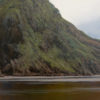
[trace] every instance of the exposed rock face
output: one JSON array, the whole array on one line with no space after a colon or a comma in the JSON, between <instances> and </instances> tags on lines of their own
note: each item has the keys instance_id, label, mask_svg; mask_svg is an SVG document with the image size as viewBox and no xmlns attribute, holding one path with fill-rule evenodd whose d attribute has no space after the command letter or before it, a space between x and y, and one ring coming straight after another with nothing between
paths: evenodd
<instances>
[{"instance_id":1,"label":"exposed rock face","mask_svg":"<svg viewBox=\"0 0 100 100\"><path fill-rule=\"evenodd\" d=\"M95 40L87 36L82 32L80 31L73 25L62 18L58 10L47 0L0 0L0 69L2 74L9 75L84 75L99 74L100 72L100 42L99 40Z\"/></svg>"}]
</instances>

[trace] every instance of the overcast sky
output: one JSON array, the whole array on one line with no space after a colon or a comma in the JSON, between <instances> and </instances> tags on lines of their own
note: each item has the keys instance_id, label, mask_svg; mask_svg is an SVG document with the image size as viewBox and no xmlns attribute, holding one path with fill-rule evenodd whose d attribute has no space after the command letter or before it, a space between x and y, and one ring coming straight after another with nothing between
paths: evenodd
<instances>
[{"instance_id":1,"label":"overcast sky","mask_svg":"<svg viewBox=\"0 0 100 100\"><path fill-rule=\"evenodd\" d=\"M83 24L81 23L89 22L89 21L98 19L100 16L100 0L50 0L60 11L63 17L71 22L76 25Z\"/></svg>"}]
</instances>

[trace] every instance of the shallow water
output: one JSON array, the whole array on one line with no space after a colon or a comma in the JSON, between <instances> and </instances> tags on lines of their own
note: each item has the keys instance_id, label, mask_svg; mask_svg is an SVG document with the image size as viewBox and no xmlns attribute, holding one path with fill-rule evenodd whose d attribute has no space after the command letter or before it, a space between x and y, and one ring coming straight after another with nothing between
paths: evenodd
<instances>
[{"instance_id":1,"label":"shallow water","mask_svg":"<svg viewBox=\"0 0 100 100\"><path fill-rule=\"evenodd\" d=\"M0 82L0 100L100 100L100 82L72 82L56 83L47 83L47 82L45 83L41 82L43 83L37 82Z\"/></svg>"}]
</instances>

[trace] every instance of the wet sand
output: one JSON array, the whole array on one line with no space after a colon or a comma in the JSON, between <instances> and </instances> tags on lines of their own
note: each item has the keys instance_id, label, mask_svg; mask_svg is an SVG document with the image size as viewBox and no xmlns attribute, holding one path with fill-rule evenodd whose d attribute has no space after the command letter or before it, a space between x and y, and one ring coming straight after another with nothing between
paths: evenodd
<instances>
[{"instance_id":1,"label":"wet sand","mask_svg":"<svg viewBox=\"0 0 100 100\"><path fill-rule=\"evenodd\" d=\"M0 82L5 81L7 82L8 80L8 82L13 81L19 81L17 82L21 81L20 82L26 81L24 82L100 82L100 76L98 75L96 76L31 76L21 77L23 76L19 77L11 76L0 77Z\"/></svg>"},{"instance_id":2,"label":"wet sand","mask_svg":"<svg viewBox=\"0 0 100 100\"><path fill-rule=\"evenodd\" d=\"M50 77L46 76L38 76L24 77L6 76L4 77L0 77L0 100L100 100L100 76L66 76L54 76Z\"/></svg>"}]
</instances>

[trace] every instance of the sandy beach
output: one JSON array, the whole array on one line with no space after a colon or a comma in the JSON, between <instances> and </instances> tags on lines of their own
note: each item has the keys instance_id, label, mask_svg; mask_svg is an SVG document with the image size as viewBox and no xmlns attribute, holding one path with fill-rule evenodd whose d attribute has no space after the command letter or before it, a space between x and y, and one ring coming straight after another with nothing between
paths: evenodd
<instances>
[{"instance_id":1,"label":"sandy beach","mask_svg":"<svg viewBox=\"0 0 100 100\"><path fill-rule=\"evenodd\" d=\"M21 77L23 76L18 77L14 76L10 76L0 77L0 82L5 81L7 82L8 80L8 82L13 81L22 81L29 82L27 81L32 82L100 82L100 76L99 75L97 76L29 76Z\"/></svg>"}]
</instances>

